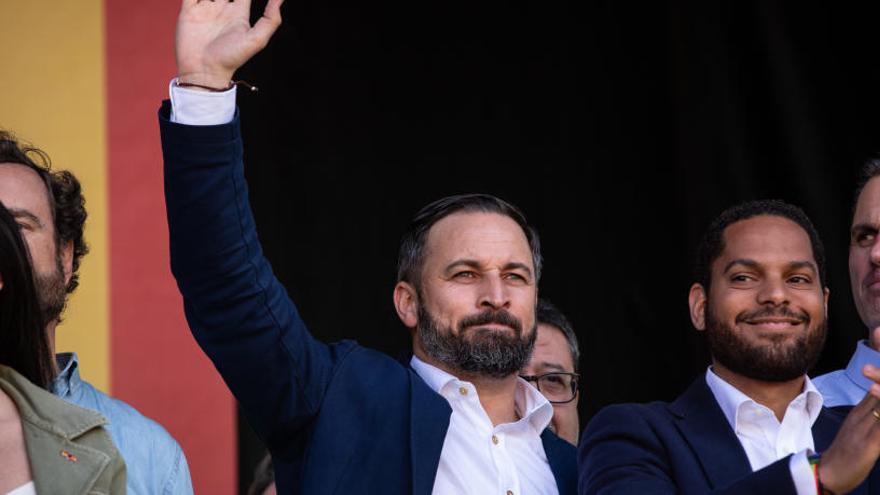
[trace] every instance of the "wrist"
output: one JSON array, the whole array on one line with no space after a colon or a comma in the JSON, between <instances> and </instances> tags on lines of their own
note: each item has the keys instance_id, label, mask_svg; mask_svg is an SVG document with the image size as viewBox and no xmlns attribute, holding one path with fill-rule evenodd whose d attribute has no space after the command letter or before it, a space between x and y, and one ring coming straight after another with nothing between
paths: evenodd
<instances>
[{"instance_id":1,"label":"wrist","mask_svg":"<svg viewBox=\"0 0 880 495\"><path fill-rule=\"evenodd\" d=\"M838 492L830 488L833 484L833 477L829 471L826 464L824 467L821 462L821 454L808 455L808 459L814 475L816 486L817 495L836 495Z\"/></svg>"},{"instance_id":2,"label":"wrist","mask_svg":"<svg viewBox=\"0 0 880 495\"><path fill-rule=\"evenodd\" d=\"M231 84L233 73L227 72L180 72L177 77L178 82L188 84L198 89L198 87L221 88L229 88Z\"/></svg>"}]
</instances>

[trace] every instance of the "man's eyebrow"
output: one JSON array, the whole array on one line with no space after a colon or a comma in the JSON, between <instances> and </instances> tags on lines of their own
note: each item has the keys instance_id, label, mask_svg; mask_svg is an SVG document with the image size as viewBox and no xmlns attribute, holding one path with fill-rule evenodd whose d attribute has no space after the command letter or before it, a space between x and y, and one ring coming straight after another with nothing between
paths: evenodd
<instances>
[{"instance_id":1,"label":"man's eyebrow","mask_svg":"<svg viewBox=\"0 0 880 495\"><path fill-rule=\"evenodd\" d=\"M759 263L754 260L748 259L736 259L729 262L724 268L723 273L727 273L732 268L737 265L741 265L756 270L760 270L761 268ZM788 269L793 270L805 268L809 268L814 273L818 272L815 265L812 261L800 260L798 261L793 261L788 264Z\"/></svg>"},{"instance_id":2,"label":"man's eyebrow","mask_svg":"<svg viewBox=\"0 0 880 495\"><path fill-rule=\"evenodd\" d=\"M458 267L463 266L479 270L482 269L482 265L479 261L471 259L460 259L454 261L447 265L444 271L448 271ZM518 262L511 262L504 265L502 269L506 271L513 270L524 270L531 278L532 272L531 268L527 264Z\"/></svg>"},{"instance_id":3,"label":"man's eyebrow","mask_svg":"<svg viewBox=\"0 0 880 495\"><path fill-rule=\"evenodd\" d=\"M518 262L510 262L503 266L505 271L514 270L520 269L524 271L530 276L532 275L532 271L530 267L526 264Z\"/></svg>"},{"instance_id":4,"label":"man's eyebrow","mask_svg":"<svg viewBox=\"0 0 880 495\"><path fill-rule=\"evenodd\" d=\"M755 260L747 259L735 259L726 264L722 272L722 273L726 273L732 268L737 265L742 265L748 268L754 269L756 270L760 269L760 265Z\"/></svg>"},{"instance_id":5,"label":"man's eyebrow","mask_svg":"<svg viewBox=\"0 0 880 495\"><path fill-rule=\"evenodd\" d=\"M816 267L813 262L807 261L794 261L789 264L789 270L795 270L805 268L807 268L814 273L818 272L817 271Z\"/></svg>"},{"instance_id":6,"label":"man's eyebrow","mask_svg":"<svg viewBox=\"0 0 880 495\"><path fill-rule=\"evenodd\" d=\"M537 367L541 369L545 369L554 370L561 372L567 372L567 370L560 364L552 362L540 362Z\"/></svg>"},{"instance_id":7,"label":"man's eyebrow","mask_svg":"<svg viewBox=\"0 0 880 495\"><path fill-rule=\"evenodd\" d=\"M877 225L868 223L859 223L853 225L851 229L851 234L866 232L872 232L877 233L878 229Z\"/></svg>"},{"instance_id":8,"label":"man's eyebrow","mask_svg":"<svg viewBox=\"0 0 880 495\"><path fill-rule=\"evenodd\" d=\"M14 219L24 218L30 221L40 228L44 227L42 223L39 218L28 210L9 208L8 210Z\"/></svg>"},{"instance_id":9,"label":"man's eyebrow","mask_svg":"<svg viewBox=\"0 0 880 495\"><path fill-rule=\"evenodd\" d=\"M478 261L471 259L459 259L452 262L446 266L445 271L451 270L460 266L463 266L476 269L480 269L481 265Z\"/></svg>"}]
</instances>

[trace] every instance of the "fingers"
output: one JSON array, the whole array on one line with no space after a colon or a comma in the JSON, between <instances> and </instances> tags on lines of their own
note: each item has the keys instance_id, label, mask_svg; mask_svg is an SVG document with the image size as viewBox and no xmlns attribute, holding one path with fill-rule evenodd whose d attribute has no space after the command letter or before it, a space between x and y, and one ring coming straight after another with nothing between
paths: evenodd
<instances>
[{"instance_id":1,"label":"fingers","mask_svg":"<svg viewBox=\"0 0 880 495\"><path fill-rule=\"evenodd\" d=\"M254 42L261 47L265 46L275 31L281 25L281 15L280 10L283 0L269 0L262 16L255 24L250 33Z\"/></svg>"}]
</instances>

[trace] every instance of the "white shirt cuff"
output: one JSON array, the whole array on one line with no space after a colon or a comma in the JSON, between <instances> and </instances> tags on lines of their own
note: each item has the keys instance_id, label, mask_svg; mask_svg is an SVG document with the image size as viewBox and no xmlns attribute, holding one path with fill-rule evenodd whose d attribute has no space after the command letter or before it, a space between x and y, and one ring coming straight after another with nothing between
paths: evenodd
<instances>
[{"instance_id":1,"label":"white shirt cuff","mask_svg":"<svg viewBox=\"0 0 880 495\"><path fill-rule=\"evenodd\" d=\"M236 93L236 87L234 86L226 92L214 92L195 90L177 86L175 77L169 84L169 92L171 104L171 113L170 118L171 122L187 125L202 126L220 125L230 123L235 115Z\"/></svg>"},{"instance_id":2,"label":"white shirt cuff","mask_svg":"<svg viewBox=\"0 0 880 495\"><path fill-rule=\"evenodd\" d=\"M803 450L791 456L789 466L793 481L798 495L818 495L815 478L812 468L809 463L807 450Z\"/></svg>"}]
</instances>

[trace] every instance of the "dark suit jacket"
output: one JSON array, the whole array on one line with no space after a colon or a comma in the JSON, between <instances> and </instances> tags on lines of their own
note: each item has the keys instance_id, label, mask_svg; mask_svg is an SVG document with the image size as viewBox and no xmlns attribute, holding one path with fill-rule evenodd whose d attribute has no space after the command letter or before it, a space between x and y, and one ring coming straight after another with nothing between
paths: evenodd
<instances>
[{"instance_id":1,"label":"dark suit jacket","mask_svg":"<svg viewBox=\"0 0 880 495\"><path fill-rule=\"evenodd\" d=\"M745 452L702 375L673 403L628 404L609 406L594 417L585 431L579 449L580 474L579 494L714 494L797 495L790 472L788 456L760 470L753 472ZM812 428L815 448L821 453L830 445L845 416L824 408ZM852 492L857 494L880 493L878 470L876 466L869 479Z\"/></svg>"},{"instance_id":2,"label":"dark suit jacket","mask_svg":"<svg viewBox=\"0 0 880 495\"><path fill-rule=\"evenodd\" d=\"M228 125L196 127L173 124L168 119L169 105L166 101L159 113L165 168L165 187L171 251L171 266L184 300L185 313L193 334L243 407L250 422L273 454L278 489L283 493L321 493L430 494L452 410L446 400L432 390L409 366L349 341L328 345L313 339L262 253L248 201L238 117ZM573 447L546 430L542 435L543 445L561 494L574 493L576 486L576 453Z\"/></svg>"}]
</instances>

